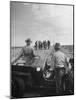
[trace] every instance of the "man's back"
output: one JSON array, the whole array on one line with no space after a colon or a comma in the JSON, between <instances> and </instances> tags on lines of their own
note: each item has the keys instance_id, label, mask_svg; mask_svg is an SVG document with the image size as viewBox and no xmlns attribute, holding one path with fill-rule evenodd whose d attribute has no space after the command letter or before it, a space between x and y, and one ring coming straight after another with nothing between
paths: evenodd
<instances>
[{"instance_id":1,"label":"man's back","mask_svg":"<svg viewBox=\"0 0 76 100\"><path fill-rule=\"evenodd\" d=\"M64 67L66 63L67 59L65 54L59 50L55 52L54 55L54 61L55 67Z\"/></svg>"},{"instance_id":2,"label":"man's back","mask_svg":"<svg viewBox=\"0 0 76 100\"><path fill-rule=\"evenodd\" d=\"M26 63L29 64L33 63L34 55L33 48L30 46L26 46L22 48L23 56L23 61L24 59Z\"/></svg>"},{"instance_id":3,"label":"man's back","mask_svg":"<svg viewBox=\"0 0 76 100\"><path fill-rule=\"evenodd\" d=\"M23 52L24 56L33 56L33 48L30 47L30 46L27 46L23 47Z\"/></svg>"}]
</instances>

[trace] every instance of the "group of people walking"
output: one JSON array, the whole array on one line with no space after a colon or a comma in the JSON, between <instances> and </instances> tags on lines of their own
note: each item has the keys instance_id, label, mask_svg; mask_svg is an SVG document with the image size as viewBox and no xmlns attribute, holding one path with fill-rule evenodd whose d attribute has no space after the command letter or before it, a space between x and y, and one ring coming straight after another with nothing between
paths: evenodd
<instances>
[{"instance_id":1,"label":"group of people walking","mask_svg":"<svg viewBox=\"0 0 76 100\"><path fill-rule=\"evenodd\" d=\"M45 40L43 41L36 41L34 46L36 50L40 50L45 49L45 50L50 48L50 41L48 39L47 41Z\"/></svg>"}]
</instances>

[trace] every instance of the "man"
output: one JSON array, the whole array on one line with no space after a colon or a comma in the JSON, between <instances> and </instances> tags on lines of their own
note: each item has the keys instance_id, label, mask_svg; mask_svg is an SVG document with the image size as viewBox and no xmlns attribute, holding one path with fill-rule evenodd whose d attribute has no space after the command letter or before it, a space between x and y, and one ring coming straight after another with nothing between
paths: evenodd
<instances>
[{"instance_id":1,"label":"man","mask_svg":"<svg viewBox=\"0 0 76 100\"><path fill-rule=\"evenodd\" d=\"M47 44L49 50L50 47L50 41L48 39Z\"/></svg>"},{"instance_id":2,"label":"man","mask_svg":"<svg viewBox=\"0 0 76 100\"><path fill-rule=\"evenodd\" d=\"M63 90L62 85L62 79L65 73L67 68L69 65L69 63L66 56L62 51L61 53L60 47L61 49L60 44L61 43L56 43L54 47L55 51L53 56L54 58L53 57L54 63L55 73L56 87L56 93L59 95L61 95Z\"/></svg>"},{"instance_id":3,"label":"man","mask_svg":"<svg viewBox=\"0 0 76 100\"><path fill-rule=\"evenodd\" d=\"M32 59L35 57L33 49L30 45L32 41L28 38L29 39L25 40L26 44L27 45L23 47L20 53L12 63L13 64L19 59L23 56L23 58L25 62L25 63L29 64L33 63L34 60Z\"/></svg>"},{"instance_id":4,"label":"man","mask_svg":"<svg viewBox=\"0 0 76 100\"><path fill-rule=\"evenodd\" d=\"M37 51L37 40L35 43L35 48Z\"/></svg>"}]
</instances>

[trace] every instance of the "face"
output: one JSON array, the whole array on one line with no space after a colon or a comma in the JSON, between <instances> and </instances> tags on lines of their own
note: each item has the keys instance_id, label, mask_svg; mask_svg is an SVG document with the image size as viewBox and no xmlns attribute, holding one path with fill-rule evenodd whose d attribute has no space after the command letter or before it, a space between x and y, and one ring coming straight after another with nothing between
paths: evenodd
<instances>
[{"instance_id":1,"label":"face","mask_svg":"<svg viewBox=\"0 0 76 100\"><path fill-rule=\"evenodd\" d=\"M27 45L30 45L30 42L27 42Z\"/></svg>"}]
</instances>

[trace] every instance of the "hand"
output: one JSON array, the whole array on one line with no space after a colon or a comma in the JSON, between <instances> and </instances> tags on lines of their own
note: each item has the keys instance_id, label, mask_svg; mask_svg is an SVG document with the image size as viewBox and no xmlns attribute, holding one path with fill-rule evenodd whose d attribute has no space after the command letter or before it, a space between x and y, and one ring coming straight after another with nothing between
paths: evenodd
<instances>
[{"instance_id":1,"label":"hand","mask_svg":"<svg viewBox=\"0 0 76 100\"><path fill-rule=\"evenodd\" d=\"M71 71L70 70L69 68L66 68L65 74L67 74Z\"/></svg>"},{"instance_id":2,"label":"hand","mask_svg":"<svg viewBox=\"0 0 76 100\"><path fill-rule=\"evenodd\" d=\"M38 55L35 56L36 59L40 59L40 56Z\"/></svg>"}]
</instances>

